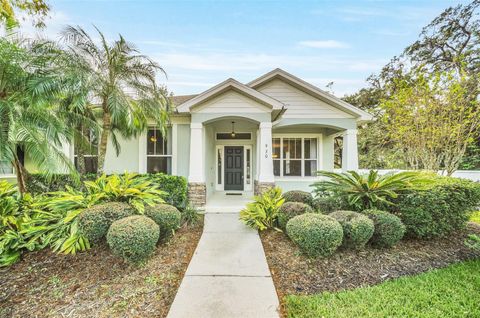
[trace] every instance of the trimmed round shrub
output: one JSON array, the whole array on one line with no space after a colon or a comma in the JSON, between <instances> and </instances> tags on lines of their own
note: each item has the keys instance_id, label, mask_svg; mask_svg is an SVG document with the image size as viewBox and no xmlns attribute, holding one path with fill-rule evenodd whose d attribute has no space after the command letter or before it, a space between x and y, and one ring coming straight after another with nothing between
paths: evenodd
<instances>
[{"instance_id":1,"label":"trimmed round shrub","mask_svg":"<svg viewBox=\"0 0 480 318\"><path fill-rule=\"evenodd\" d=\"M122 258L128 262L133 264L145 261L154 251L159 238L160 232L159 227L151 218L141 215L134 215L115 221L110 227L107 234L107 242L113 254Z\"/></svg>"},{"instance_id":2,"label":"trimmed round shrub","mask_svg":"<svg viewBox=\"0 0 480 318\"><path fill-rule=\"evenodd\" d=\"M342 244L343 234L342 227L339 222L330 216L314 213L306 213L292 218L287 224L286 228L287 234L300 248L303 252L309 256L314 257L320 256L325 257L332 255L338 247Z\"/></svg>"},{"instance_id":3,"label":"trimmed round shrub","mask_svg":"<svg viewBox=\"0 0 480 318\"><path fill-rule=\"evenodd\" d=\"M350 208L347 202L343 199L339 197L336 197L332 195L320 195L322 196L317 196L314 198L312 207L317 211L328 214L335 211L342 210L346 210Z\"/></svg>"},{"instance_id":4,"label":"trimmed round shrub","mask_svg":"<svg viewBox=\"0 0 480 318\"><path fill-rule=\"evenodd\" d=\"M109 202L90 207L81 212L78 218L79 230L90 242L97 242L104 238L109 228L113 222L118 220L135 214L135 211L129 204L121 202Z\"/></svg>"},{"instance_id":5,"label":"trimmed round shrub","mask_svg":"<svg viewBox=\"0 0 480 318\"><path fill-rule=\"evenodd\" d=\"M304 191L297 190L293 190L283 193L283 195L282 195L285 200L285 202L301 202L309 205L312 206L313 202L313 198L311 194L311 193Z\"/></svg>"},{"instance_id":6,"label":"trimmed round shrub","mask_svg":"<svg viewBox=\"0 0 480 318\"><path fill-rule=\"evenodd\" d=\"M285 202L280 208L278 214L278 224L280 228L285 229L286 227L287 222L292 218L296 216L301 215L305 213L311 213L313 212L312 208L308 205L304 203L298 202Z\"/></svg>"},{"instance_id":7,"label":"trimmed round shrub","mask_svg":"<svg viewBox=\"0 0 480 318\"><path fill-rule=\"evenodd\" d=\"M350 211L336 211L328 215L338 221L341 225L343 229L344 236L342 245L348 248L359 249L363 248L366 244L371 238L374 232L374 225L373 221L366 216L356 212Z\"/></svg>"},{"instance_id":8,"label":"trimmed round shrub","mask_svg":"<svg viewBox=\"0 0 480 318\"><path fill-rule=\"evenodd\" d=\"M159 226L160 230L160 239L164 240L170 238L173 234L174 231L180 227L181 219L181 214L177 208L171 205L165 204L159 204L154 206L146 206L144 214L153 220Z\"/></svg>"},{"instance_id":9,"label":"trimmed round shrub","mask_svg":"<svg viewBox=\"0 0 480 318\"><path fill-rule=\"evenodd\" d=\"M396 216L388 212L374 209L370 209L368 210L364 210L362 213L369 217L374 223L374 227L375 227L373 235L371 239L372 244L383 247L392 247L402 239L404 235L406 230L405 226L400 219Z\"/></svg>"}]
</instances>

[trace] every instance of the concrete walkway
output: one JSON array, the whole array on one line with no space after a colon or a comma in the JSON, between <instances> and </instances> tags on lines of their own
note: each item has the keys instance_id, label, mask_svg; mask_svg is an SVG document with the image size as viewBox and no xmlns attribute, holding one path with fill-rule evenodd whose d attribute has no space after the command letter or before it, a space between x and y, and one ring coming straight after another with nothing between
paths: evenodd
<instances>
[{"instance_id":1,"label":"concrete walkway","mask_svg":"<svg viewBox=\"0 0 480 318\"><path fill-rule=\"evenodd\" d=\"M278 317L279 302L266 260L261 242L257 232L244 226L238 219L238 213L206 213L204 230L199 243L168 314L168 318L192 317L205 318L233 318L237 317L247 318L254 317L263 318Z\"/></svg>"}]
</instances>

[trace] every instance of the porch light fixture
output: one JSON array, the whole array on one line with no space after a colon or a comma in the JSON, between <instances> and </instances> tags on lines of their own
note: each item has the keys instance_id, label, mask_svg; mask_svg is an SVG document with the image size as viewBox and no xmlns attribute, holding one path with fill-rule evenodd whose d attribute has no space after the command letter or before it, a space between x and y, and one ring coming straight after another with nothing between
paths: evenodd
<instances>
[{"instance_id":1,"label":"porch light fixture","mask_svg":"<svg viewBox=\"0 0 480 318\"><path fill-rule=\"evenodd\" d=\"M232 128L231 137L234 138L235 138L236 135L234 130L234 126L235 122L234 121L230 122L232 123Z\"/></svg>"}]
</instances>

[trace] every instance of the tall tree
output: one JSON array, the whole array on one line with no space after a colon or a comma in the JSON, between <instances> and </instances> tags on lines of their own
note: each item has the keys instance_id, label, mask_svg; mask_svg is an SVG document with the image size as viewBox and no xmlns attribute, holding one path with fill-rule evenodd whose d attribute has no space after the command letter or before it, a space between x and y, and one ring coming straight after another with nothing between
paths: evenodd
<instances>
[{"instance_id":1,"label":"tall tree","mask_svg":"<svg viewBox=\"0 0 480 318\"><path fill-rule=\"evenodd\" d=\"M58 171L59 167L73 171L73 167L68 159L60 150L62 143L71 138L71 131L58 116L59 93L61 89L61 78L50 72L52 63L51 55L45 54L45 48L49 45L44 43L30 43L4 38L0 38L0 160L8 161L14 166L19 189L23 194L26 190L26 184L27 172L16 150L21 149L38 168L49 174Z\"/></svg>"},{"instance_id":2,"label":"tall tree","mask_svg":"<svg viewBox=\"0 0 480 318\"><path fill-rule=\"evenodd\" d=\"M144 55L139 54L137 49L120 35L118 40L108 43L104 35L97 29L100 40L97 44L82 28L69 26L63 31L63 37L68 46L68 49L78 62L79 70L88 75L88 79L85 83L89 94L91 112L96 115L101 124L100 136L98 147L98 173L103 174L108 141L110 139L118 155L120 148L117 138L118 133L125 138L129 138L138 134L146 129L149 119L154 120L158 127L165 133L169 117L170 103L166 90L156 84L157 71L165 75L164 70L155 62Z\"/></svg>"},{"instance_id":3,"label":"tall tree","mask_svg":"<svg viewBox=\"0 0 480 318\"><path fill-rule=\"evenodd\" d=\"M18 12L25 12L34 18L34 25L38 27L44 27L44 20L50 10L49 6L45 0L0 0L0 23L2 23L8 28L12 28L18 26L19 23L17 15Z\"/></svg>"}]
</instances>

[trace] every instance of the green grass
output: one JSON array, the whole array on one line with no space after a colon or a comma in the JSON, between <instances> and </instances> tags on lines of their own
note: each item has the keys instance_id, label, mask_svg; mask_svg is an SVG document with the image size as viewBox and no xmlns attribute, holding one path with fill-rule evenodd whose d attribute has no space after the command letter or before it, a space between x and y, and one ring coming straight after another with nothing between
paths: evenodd
<instances>
[{"instance_id":1,"label":"green grass","mask_svg":"<svg viewBox=\"0 0 480 318\"><path fill-rule=\"evenodd\" d=\"M318 295L308 296L286 296L286 307L289 318L310 317L412 317L420 318L432 317L480 317L480 259L450 266L444 269L436 270L416 276L404 277L383 283L379 285L334 293L326 292Z\"/></svg>"},{"instance_id":2,"label":"green grass","mask_svg":"<svg viewBox=\"0 0 480 318\"><path fill-rule=\"evenodd\" d=\"M470 221L472 222L476 222L474 223L480 224L480 211L478 211L474 212L470 217Z\"/></svg>"}]
</instances>

